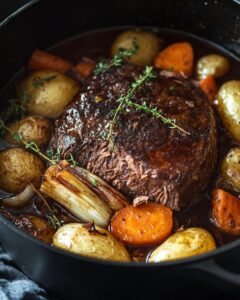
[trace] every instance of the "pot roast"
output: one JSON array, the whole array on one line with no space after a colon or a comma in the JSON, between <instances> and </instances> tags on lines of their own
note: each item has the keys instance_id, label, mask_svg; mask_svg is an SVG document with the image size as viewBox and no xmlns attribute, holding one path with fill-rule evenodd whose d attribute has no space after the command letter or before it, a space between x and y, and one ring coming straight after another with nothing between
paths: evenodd
<instances>
[{"instance_id":1,"label":"pot roast","mask_svg":"<svg viewBox=\"0 0 240 300\"><path fill-rule=\"evenodd\" d=\"M196 83L182 75L166 71L154 70L156 76L135 92L132 101L141 104L145 103L149 106L156 108L166 117L174 119L177 125L188 133L171 127L145 111L138 111L134 108L127 108L119 115L113 131L114 148L108 139L109 130L113 115L113 111L119 105L117 101L121 95L126 95L131 85L139 76L143 72L142 68L129 64L125 64L120 67L113 67L103 73L89 77L81 91L56 122L55 131L52 138L50 146L53 150L60 149L64 159L71 153L79 164L100 177L131 199L137 201L153 200L168 206L177 211L182 209L193 203L200 192L205 189L212 175L216 160L216 130L214 114L204 93L198 88Z\"/></svg>"}]
</instances>

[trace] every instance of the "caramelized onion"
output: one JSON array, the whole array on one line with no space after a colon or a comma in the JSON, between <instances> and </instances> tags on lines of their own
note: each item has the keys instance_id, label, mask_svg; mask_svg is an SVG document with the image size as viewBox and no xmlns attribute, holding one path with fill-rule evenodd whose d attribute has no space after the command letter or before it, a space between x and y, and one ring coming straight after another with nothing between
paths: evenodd
<instances>
[{"instance_id":1,"label":"caramelized onion","mask_svg":"<svg viewBox=\"0 0 240 300\"><path fill-rule=\"evenodd\" d=\"M6 206L13 208L19 208L25 206L33 196L34 195L34 191L31 185L29 183L24 190L18 194L15 195L11 197L8 197L4 199L2 199L2 203Z\"/></svg>"}]
</instances>

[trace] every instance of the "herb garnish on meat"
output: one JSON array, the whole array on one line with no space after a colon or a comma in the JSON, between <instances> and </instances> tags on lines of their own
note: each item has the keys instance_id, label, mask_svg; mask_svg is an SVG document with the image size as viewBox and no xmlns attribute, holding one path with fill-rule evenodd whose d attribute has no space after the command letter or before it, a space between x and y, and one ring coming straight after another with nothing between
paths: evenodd
<instances>
[{"instance_id":1,"label":"herb garnish on meat","mask_svg":"<svg viewBox=\"0 0 240 300\"><path fill-rule=\"evenodd\" d=\"M133 96L137 89L141 88L149 80L154 78L155 76L153 71L153 67L147 65L143 72L138 78L138 79L131 84L131 86L126 95L121 96L117 101L119 104L117 108L111 112L113 117L109 126L109 130L107 139L110 141L111 149L114 150L113 134L114 126L119 124L119 115L127 112L126 109L128 107L132 107L139 111L143 111L151 115L156 118L160 119L164 124L169 125L170 128L175 128L184 133L190 134L182 128L177 125L175 119L165 117L159 110L155 107L148 106L145 102L141 104L136 103L131 100Z\"/></svg>"}]
</instances>

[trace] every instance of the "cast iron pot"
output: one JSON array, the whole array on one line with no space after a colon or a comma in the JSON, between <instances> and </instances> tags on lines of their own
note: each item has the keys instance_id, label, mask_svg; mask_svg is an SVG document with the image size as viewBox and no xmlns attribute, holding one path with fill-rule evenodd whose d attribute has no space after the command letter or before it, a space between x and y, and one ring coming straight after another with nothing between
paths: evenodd
<instances>
[{"instance_id":1,"label":"cast iron pot","mask_svg":"<svg viewBox=\"0 0 240 300\"><path fill-rule=\"evenodd\" d=\"M0 87L2 88L25 62L34 48L38 47L44 49L61 40L87 30L123 25L154 26L183 30L211 40L225 47L235 55L240 56L240 5L238 1L215 0L209 1L181 0L177 1L169 0L165 1L143 0L113 1L109 0L101 1L75 1L71 0L65 1L50 0L14 1L7 1L5 11L0 9ZM238 272L240 268L240 240L219 248L215 251L207 254L183 260L148 265L143 263L131 263L125 264L91 259L64 252L42 243L18 229L4 217L0 216L0 242L5 249L13 258L21 270L48 290L62 297L69 299L101 299L102 297L114 299L130 296L140 299L153 292L158 298L173 295L189 296L190 290L196 289L195 298L206 297L204 286L214 285L236 292L240 292L240 276ZM0 109L4 109L3 101ZM208 289L208 297L212 293Z\"/></svg>"}]
</instances>

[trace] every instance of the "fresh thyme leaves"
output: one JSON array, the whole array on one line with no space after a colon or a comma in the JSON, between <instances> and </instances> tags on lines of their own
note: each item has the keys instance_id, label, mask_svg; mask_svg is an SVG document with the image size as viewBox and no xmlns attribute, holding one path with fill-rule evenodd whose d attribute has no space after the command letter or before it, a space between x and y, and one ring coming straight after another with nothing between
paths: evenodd
<instances>
[{"instance_id":1,"label":"fresh thyme leaves","mask_svg":"<svg viewBox=\"0 0 240 300\"><path fill-rule=\"evenodd\" d=\"M164 124L169 125L170 128L175 128L186 134L190 134L182 128L176 125L176 120L174 119L168 118L163 116L161 112L160 113L156 107L151 107L147 106L145 102L142 105L131 101L127 101L127 105L130 107L134 107L137 111L143 111L150 114L156 118L161 120Z\"/></svg>"},{"instance_id":2,"label":"fresh thyme leaves","mask_svg":"<svg viewBox=\"0 0 240 300\"><path fill-rule=\"evenodd\" d=\"M36 78L32 83L32 87L35 88L41 87L45 84L44 83L48 82L57 77L57 75L48 75L50 76L46 76L41 78Z\"/></svg>"},{"instance_id":3,"label":"fresh thyme leaves","mask_svg":"<svg viewBox=\"0 0 240 300\"><path fill-rule=\"evenodd\" d=\"M55 229L59 229L63 224L63 221L58 219L58 217L56 215L56 209L51 207L47 200L43 196L36 188L31 182L30 184L31 186L34 191L43 201L43 202L46 206L48 210L48 214L47 212L46 217L51 226Z\"/></svg>"},{"instance_id":4,"label":"fresh thyme leaves","mask_svg":"<svg viewBox=\"0 0 240 300\"><path fill-rule=\"evenodd\" d=\"M59 147L54 150L48 150L47 153L47 157L56 164L61 160L61 153L62 151ZM66 160L74 167L78 166L79 165L77 161L74 158L73 154L69 153L67 156Z\"/></svg>"},{"instance_id":5,"label":"fresh thyme leaves","mask_svg":"<svg viewBox=\"0 0 240 300\"><path fill-rule=\"evenodd\" d=\"M76 161L71 153L69 153L68 156L68 158L66 159L70 164L71 165L74 167L77 167L79 165L77 161Z\"/></svg>"},{"instance_id":6,"label":"fresh thyme leaves","mask_svg":"<svg viewBox=\"0 0 240 300\"><path fill-rule=\"evenodd\" d=\"M119 104L117 108L111 112L113 116L112 120L109 126L108 136L107 138L110 142L111 151L114 149L113 134L114 126L118 124L119 120L119 115L126 112L126 107L134 107L136 110L145 112L152 115L152 116L161 120L165 124L169 125L170 128L175 128L184 133L190 134L182 128L176 125L176 121L177 120L165 117L156 107L147 106L146 102L139 104L132 101L131 100L133 96L137 89L142 88L145 83L150 79L154 78L155 76L153 71L153 67L147 65L143 72L138 78L137 80L133 82L131 86L126 95L122 95L117 101Z\"/></svg>"},{"instance_id":7,"label":"fresh thyme leaves","mask_svg":"<svg viewBox=\"0 0 240 300\"><path fill-rule=\"evenodd\" d=\"M2 129L2 128L10 133L14 139L18 142L20 142L24 145L26 149L30 149L34 152L36 153L45 160L51 163L51 164L55 164L56 162L50 159L48 156L41 152L40 148L37 145L34 141L26 142L23 139L21 135L16 132L12 131L9 127L8 128L0 117L0 129Z\"/></svg>"},{"instance_id":8,"label":"fresh thyme leaves","mask_svg":"<svg viewBox=\"0 0 240 300\"><path fill-rule=\"evenodd\" d=\"M8 102L7 109L3 111L0 115L0 118L5 122L6 122L10 119L13 118L15 119L22 118L24 114L24 110L22 105L18 99L10 99ZM2 128L0 130L0 136L2 137L5 135L6 131L6 129Z\"/></svg>"},{"instance_id":9,"label":"fresh thyme leaves","mask_svg":"<svg viewBox=\"0 0 240 300\"><path fill-rule=\"evenodd\" d=\"M119 114L125 112L125 108L129 105L127 104L133 96L133 95L138 88L142 87L143 83L144 85L147 80L154 78L153 67L147 65L144 71L135 82L133 82L129 90L126 95L121 96L117 101L119 104L116 110L113 111L113 118L110 124L109 129L108 138L107 138L110 142L110 143L112 150L114 149L114 145L112 135L113 137L113 130L118 121Z\"/></svg>"},{"instance_id":10,"label":"fresh thyme leaves","mask_svg":"<svg viewBox=\"0 0 240 300\"><path fill-rule=\"evenodd\" d=\"M47 153L47 157L56 164L61 160L61 154L62 150L58 147L54 150L48 150Z\"/></svg>"},{"instance_id":11,"label":"fresh thyme leaves","mask_svg":"<svg viewBox=\"0 0 240 300\"><path fill-rule=\"evenodd\" d=\"M132 47L129 49L120 48L118 52L112 59L108 64L106 61L100 61L96 66L94 72L97 75L104 72L114 66L120 66L122 63L124 59L129 58L135 54L138 51L139 47L135 38L132 42Z\"/></svg>"},{"instance_id":12,"label":"fresh thyme leaves","mask_svg":"<svg viewBox=\"0 0 240 300\"><path fill-rule=\"evenodd\" d=\"M171 94L174 92L175 88L174 86L170 86L168 89L168 92Z\"/></svg>"}]
</instances>

